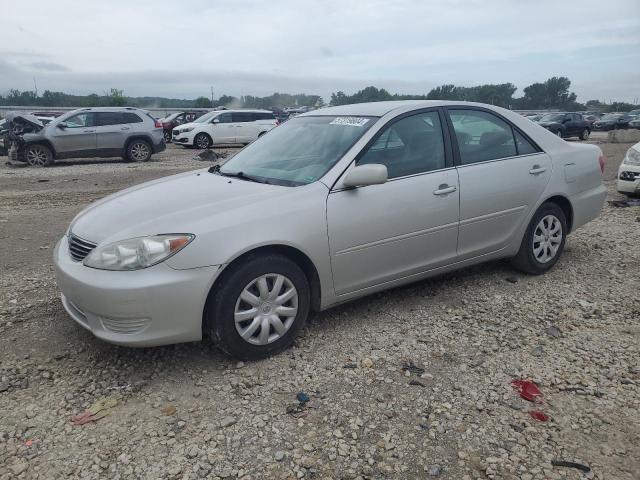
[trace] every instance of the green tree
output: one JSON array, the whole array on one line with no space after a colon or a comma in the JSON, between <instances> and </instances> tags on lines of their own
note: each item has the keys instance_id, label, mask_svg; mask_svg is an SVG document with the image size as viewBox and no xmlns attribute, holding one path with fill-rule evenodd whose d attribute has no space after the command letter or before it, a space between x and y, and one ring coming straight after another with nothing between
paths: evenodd
<instances>
[{"instance_id":1,"label":"green tree","mask_svg":"<svg viewBox=\"0 0 640 480\"><path fill-rule=\"evenodd\" d=\"M123 90L120 90L115 88L111 88L109 93L107 96L108 106L124 106L126 103L126 98L123 94Z\"/></svg>"},{"instance_id":2,"label":"green tree","mask_svg":"<svg viewBox=\"0 0 640 480\"><path fill-rule=\"evenodd\" d=\"M194 102L193 106L197 108L210 108L212 107L211 100L208 98L203 96L199 96L201 97L196 98Z\"/></svg>"}]
</instances>

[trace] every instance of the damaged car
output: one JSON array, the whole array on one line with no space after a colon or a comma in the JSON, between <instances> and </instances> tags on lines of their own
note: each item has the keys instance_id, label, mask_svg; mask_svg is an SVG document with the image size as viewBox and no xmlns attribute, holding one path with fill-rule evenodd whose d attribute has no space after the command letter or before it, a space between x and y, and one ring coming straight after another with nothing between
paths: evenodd
<instances>
[{"instance_id":1,"label":"damaged car","mask_svg":"<svg viewBox=\"0 0 640 480\"><path fill-rule=\"evenodd\" d=\"M163 151L166 147L163 135L162 124L144 110L128 107L102 107L100 108L86 108L72 111L52 120L47 124L34 115L15 112L8 112L5 142L9 158L13 162L23 162L36 167L50 166L57 159L87 157L121 157L128 161L144 162L149 160L153 154Z\"/></svg>"}]
</instances>

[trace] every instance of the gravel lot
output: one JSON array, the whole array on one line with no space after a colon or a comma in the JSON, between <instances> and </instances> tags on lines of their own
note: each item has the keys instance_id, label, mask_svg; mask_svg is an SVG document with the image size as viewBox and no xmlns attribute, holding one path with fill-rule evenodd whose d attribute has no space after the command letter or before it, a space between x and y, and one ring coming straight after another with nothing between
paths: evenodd
<instances>
[{"instance_id":1,"label":"gravel lot","mask_svg":"<svg viewBox=\"0 0 640 480\"><path fill-rule=\"evenodd\" d=\"M51 261L52 249L74 215L88 203L132 184L209 165L191 158L195 152L172 146L147 164L129 164L118 161L67 161L45 170L0 165L0 379L0 478L150 478L306 478L581 479L632 480L640 473L640 307L638 289L640 282L640 208L605 207L600 218L570 235L563 258L552 272L542 277L527 277L512 270L506 262L495 262L382 293L315 315L295 347L274 358L246 365L232 361L206 343L137 350L112 346L94 339L67 317L58 299ZM108 417L77 427L69 420L104 396L117 400ZM629 145L600 144L607 157L606 177L611 199L621 198L614 189L615 171ZM544 403L536 406L520 398L509 384L514 379L534 379L544 394ZM589 465L591 473L550 464L557 459ZM546 424L529 417L533 408L551 416ZM302 408L295 398L302 391L311 398Z\"/></svg>"}]
</instances>

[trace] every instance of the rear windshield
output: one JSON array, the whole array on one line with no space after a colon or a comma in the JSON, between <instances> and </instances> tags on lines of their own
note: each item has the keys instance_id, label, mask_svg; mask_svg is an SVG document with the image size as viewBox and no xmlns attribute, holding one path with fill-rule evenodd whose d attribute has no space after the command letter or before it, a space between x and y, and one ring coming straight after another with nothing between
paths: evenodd
<instances>
[{"instance_id":1,"label":"rear windshield","mask_svg":"<svg viewBox=\"0 0 640 480\"><path fill-rule=\"evenodd\" d=\"M292 119L277 127L248 146L233 157L219 170L223 174L236 174L240 172L246 175L257 178L269 183L291 186L303 185L313 182L322 177L375 122L378 118L368 117L305 116Z\"/></svg>"}]
</instances>

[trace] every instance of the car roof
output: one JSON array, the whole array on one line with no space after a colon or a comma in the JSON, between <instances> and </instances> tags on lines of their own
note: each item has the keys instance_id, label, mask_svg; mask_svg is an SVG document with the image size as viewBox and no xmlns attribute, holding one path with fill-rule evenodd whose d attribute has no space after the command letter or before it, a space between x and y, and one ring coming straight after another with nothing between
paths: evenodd
<instances>
[{"instance_id":1,"label":"car roof","mask_svg":"<svg viewBox=\"0 0 640 480\"><path fill-rule=\"evenodd\" d=\"M395 110L402 110L446 106L474 106L486 108L494 108L493 106L481 103L460 101L434 100L400 100L398 101L385 101L343 105L323 108L301 114L299 117L324 115L335 116L342 116L346 115L353 116L366 116L381 117Z\"/></svg>"}]
</instances>

